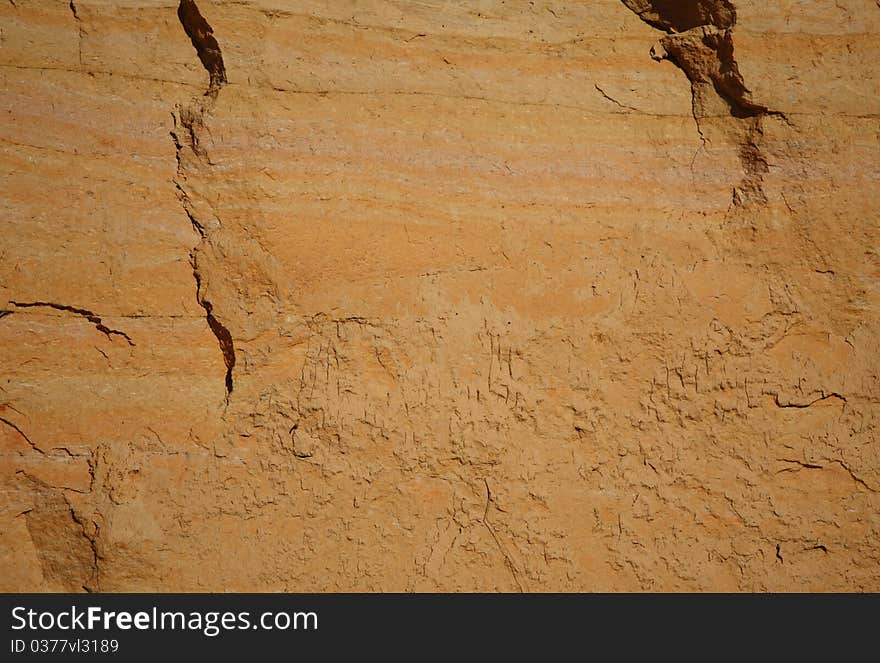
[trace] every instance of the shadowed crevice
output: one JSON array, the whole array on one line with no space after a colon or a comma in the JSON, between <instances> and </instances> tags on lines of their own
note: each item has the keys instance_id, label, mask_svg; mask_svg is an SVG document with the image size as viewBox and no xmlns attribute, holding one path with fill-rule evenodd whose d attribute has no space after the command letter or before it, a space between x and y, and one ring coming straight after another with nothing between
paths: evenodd
<instances>
[{"instance_id":1,"label":"shadowed crevice","mask_svg":"<svg viewBox=\"0 0 880 663\"><path fill-rule=\"evenodd\" d=\"M197 300L206 313L206 319L211 330L217 339L223 356L226 368L225 383L227 395L233 392L233 372L236 362L236 357L232 335L226 326L217 319L213 312L213 304L202 295L201 276L197 268L194 255L192 260L194 277L197 285Z\"/></svg>"},{"instance_id":2,"label":"shadowed crevice","mask_svg":"<svg viewBox=\"0 0 880 663\"><path fill-rule=\"evenodd\" d=\"M708 141L701 122L710 117L730 117L726 124L737 145L737 151L743 172L743 179L733 190L733 205L740 206L754 203L763 204L768 201L763 189L763 177L769 171L768 162L761 149L763 134L763 118L768 115L780 117L787 122L785 115L753 100L751 92L745 83L734 54L733 30L737 20L736 10L730 0L698 0L691 2L672 0L620 0L623 4L651 26L666 33L651 51L654 60L669 60L686 75L691 86L692 112L703 145Z\"/></svg>"},{"instance_id":3,"label":"shadowed crevice","mask_svg":"<svg viewBox=\"0 0 880 663\"><path fill-rule=\"evenodd\" d=\"M208 234L208 225L199 218L186 185L186 167L210 167L210 161L200 139L200 133L216 102L220 90L227 81L225 67L220 46L213 33L213 29L202 15L194 0L180 0L177 13L180 22L196 51L198 58L209 75L209 85L203 96L194 98L188 105L180 107L175 115L175 123L182 131L172 131L171 135L175 145L177 162L177 177L175 182L179 200L193 227L200 235L200 244L190 252L190 260L196 285L196 295L199 305L204 309L206 320L220 347L226 369L225 382L227 401L233 390L233 372L236 362L234 343L231 332L218 318L214 311L214 304L204 296L203 276L200 270L199 253L209 247L212 239ZM191 156L186 162L183 158L185 152Z\"/></svg>"},{"instance_id":4,"label":"shadowed crevice","mask_svg":"<svg viewBox=\"0 0 880 663\"><path fill-rule=\"evenodd\" d=\"M227 81L225 67L220 46L213 33L213 29L201 14L194 0L181 0L178 7L177 15L203 66L208 73L210 78L209 87L205 95L215 95Z\"/></svg>"},{"instance_id":5,"label":"shadowed crevice","mask_svg":"<svg viewBox=\"0 0 880 663\"><path fill-rule=\"evenodd\" d=\"M135 345L131 338L125 332L107 327L103 322L101 317L89 310L72 306L59 304L51 302L38 301L34 302L19 302L11 301L10 303L18 308L22 308L45 307L60 311L73 313L82 317L94 325L97 330L103 333L112 340L112 336L118 336L124 338L130 347Z\"/></svg>"}]
</instances>

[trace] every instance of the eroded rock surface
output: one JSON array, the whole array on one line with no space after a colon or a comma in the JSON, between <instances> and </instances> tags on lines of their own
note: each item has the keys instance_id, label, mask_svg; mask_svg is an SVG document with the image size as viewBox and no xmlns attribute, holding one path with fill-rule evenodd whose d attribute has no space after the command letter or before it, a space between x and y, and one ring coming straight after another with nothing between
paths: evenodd
<instances>
[{"instance_id":1,"label":"eroded rock surface","mask_svg":"<svg viewBox=\"0 0 880 663\"><path fill-rule=\"evenodd\" d=\"M595 2L147 2L15 0L0 7L2 201L0 454L0 591L613 590L880 590L880 352L880 93L880 8L874 0L810 2L600 0Z\"/></svg>"}]
</instances>

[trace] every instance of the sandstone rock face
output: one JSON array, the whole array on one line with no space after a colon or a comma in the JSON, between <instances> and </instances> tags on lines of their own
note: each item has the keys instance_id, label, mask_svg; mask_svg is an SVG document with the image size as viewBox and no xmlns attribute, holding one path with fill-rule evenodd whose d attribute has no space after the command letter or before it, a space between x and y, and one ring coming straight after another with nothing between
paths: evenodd
<instances>
[{"instance_id":1,"label":"sandstone rock face","mask_svg":"<svg viewBox=\"0 0 880 663\"><path fill-rule=\"evenodd\" d=\"M2 201L0 442L0 591L310 591L880 590L880 7L874 0L524 1L277 0L213 1L11 0L0 7Z\"/></svg>"}]
</instances>

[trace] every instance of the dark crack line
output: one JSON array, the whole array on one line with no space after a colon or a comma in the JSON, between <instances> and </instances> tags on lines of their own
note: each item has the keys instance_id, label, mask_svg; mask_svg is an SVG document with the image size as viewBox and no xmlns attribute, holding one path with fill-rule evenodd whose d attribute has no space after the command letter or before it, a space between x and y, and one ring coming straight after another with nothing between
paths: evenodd
<instances>
[{"instance_id":1,"label":"dark crack line","mask_svg":"<svg viewBox=\"0 0 880 663\"><path fill-rule=\"evenodd\" d=\"M186 191L178 184L176 184L176 188L180 197L184 210L188 217L194 230L198 233L201 239L206 239L206 232L204 227L192 211L192 204Z\"/></svg>"},{"instance_id":2,"label":"dark crack line","mask_svg":"<svg viewBox=\"0 0 880 663\"><path fill-rule=\"evenodd\" d=\"M135 344L129 336L123 331L107 327L102 321L101 317L89 310L72 306L40 301L34 302L22 302L10 301L10 303L19 308L28 308L43 307L61 311L73 313L82 317L94 325L97 330L103 333L112 340L112 336L119 336L125 339L129 346L135 346Z\"/></svg>"},{"instance_id":3,"label":"dark crack line","mask_svg":"<svg viewBox=\"0 0 880 663\"><path fill-rule=\"evenodd\" d=\"M706 150L708 141L702 128L696 106L696 95L694 94L692 88L691 101L691 112L695 125L698 134L702 145L695 151L690 163L690 169L693 177L695 175L694 168L697 158L702 150Z\"/></svg>"},{"instance_id":4,"label":"dark crack line","mask_svg":"<svg viewBox=\"0 0 880 663\"><path fill-rule=\"evenodd\" d=\"M780 470L776 473L779 474L789 472L798 472L802 469L824 469L824 466L818 464L806 462L794 459L780 458L776 461L793 465L793 467L787 467Z\"/></svg>"},{"instance_id":5,"label":"dark crack line","mask_svg":"<svg viewBox=\"0 0 880 663\"><path fill-rule=\"evenodd\" d=\"M227 396L233 392L233 372L236 362L236 357L232 335L227 328L214 316L212 303L202 295L202 282L201 275L198 270L195 252L191 256L191 262L196 283L196 295L198 303L205 311L208 325L218 341L226 368L225 383Z\"/></svg>"},{"instance_id":6,"label":"dark crack line","mask_svg":"<svg viewBox=\"0 0 880 663\"><path fill-rule=\"evenodd\" d=\"M640 109L630 106L621 103L606 93L598 84L594 84L595 89L607 100L614 104L620 108L625 110L629 110L637 113L641 113Z\"/></svg>"},{"instance_id":7,"label":"dark crack line","mask_svg":"<svg viewBox=\"0 0 880 663\"><path fill-rule=\"evenodd\" d=\"M91 554L89 577L84 579L85 583L80 586L87 593L99 592L99 563L100 557L98 551L97 538L100 530L97 523L93 523L96 530L94 534L90 534L84 520L78 515L65 494L63 489L55 487L23 470L17 470L16 474L23 477L28 481L39 491L47 491L58 496L63 502L67 509L72 522L79 527L81 535L89 547ZM25 515L27 526L31 531L31 515L36 509L30 508L18 515Z\"/></svg>"},{"instance_id":8,"label":"dark crack line","mask_svg":"<svg viewBox=\"0 0 880 663\"><path fill-rule=\"evenodd\" d=\"M205 94L209 96L215 96L219 90L227 81L225 67L219 43L213 34L213 29L201 14L194 0L181 0L177 12L178 17L198 56L210 79L209 86Z\"/></svg>"},{"instance_id":9,"label":"dark crack line","mask_svg":"<svg viewBox=\"0 0 880 663\"><path fill-rule=\"evenodd\" d=\"M846 404L847 400L844 396L836 392L832 392L827 394L823 393L820 397L805 403L789 402L785 403L781 402L778 394L774 394L774 402L777 407L782 408L788 408L805 409L810 407L815 404L834 398L839 400Z\"/></svg>"},{"instance_id":10,"label":"dark crack line","mask_svg":"<svg viewBox=\"0 0 880 663\"><path fill-rule=\"evenodd\" d=\"M517 568L506 549L503 545L494 528L488 518L490 506L494 501L489 486L488 481L484 479L487 497L482 522L489 532L502 555L509 570L521 594L525 591L519 577L519 573Z\"/></svg>"},{"instance_id":11,"label":"dark crack line","mask_svg":"<svg viewBox=\"0 0 880 663\"><path fill-rule=\"evenodd\" d=\"M855 473L846 463L838 459L824 459L830 462L839 465L842 469L848 473L852 480L870 492L877 494L878 490L869 485L866 481L857 475Z\"/></svg>"},{"instance_id":12,"label":"dark crack line","mask_svg":"<svg viewBox=\"0 0 880 663\"><path fill-rule=\"evenodd\" d=\"M865 480L860 477L845 463L839 459L822 458L828 463L839 465L850 477L856 483L870 492L875 493L879 491L870 485ZM781 458L777 461L791 464L795 467L784 468L778 471L777 474L788 472L798 472L802 469L813 469L824 470L827 466L793 459Z\"/></svg>"},{"instance_id":13,"label":"dark crack line","mask_svg":"<svg viewBox=\"0 0 880 663\"><path fill-rule=\"evenodd\" d=\"M100 580L99 555L97 545L97 536L99 529L95 522L96 533L93 535L89 533L85 523L76 513L74 509L70 504L66 496L63 496L69 507L71 519L80 527L82 535L88 544L91 551L92 559L92 576L89 580L95 582L93 587L88 584L83 584L82 589L87 593L99 592Z\"/></svg>"},{"instance_id":14,"label":"dark crack line","mask_svg":"<svg viewBox=\"0 0 880 663\"><path fill-rule=\"evenodd\" d=\"M213 314L211 304L206 301L201 302L201 303L206 312L206 316L208 324L218 341L223 355L226 368L225 383L227 393L231 394L233 390L233 371L236 361L233 340L231 335L227 328L221 323L217 319Z\"/></svg>"},{"instance_id":15,"label":"dark crack line","mask_svg":"<svg viewBox=\"0 0 880 663\"><path fill-rule=\"evenodd\" d=\"M30 439L16 424L5 418L0 417L0 421L10 427L18 433L29 445L32 449L43 455L46 453Z\"/></svg>"},{"instance_id":16,"label":"dark crack line","mask_svg":"<svg viewBox=\"0 0 880 663\"><path fill-rule=\"evenodd\" d=\"M200 244L191 251L190 260L196 285L196 297L199 304L204 310L207 323L218 342L226 366L225 385L228 400L233 390L233 372L236 362L236 357L232 333L215 315L213 303L204 295L203 280L198 260L199 250L210 242L205 224L197 217L191 199L180 180L185 180L185 170L182 158L183 150L188 147L197 158L210 166L205 149L200 144L198 129L203 127L205 115L211 111L221 88L227 83L226 71L220 46L213 33L213 29L202 15L194 0L180 0L176 15L191 42L201 63L209 76L209 85L204 94L206 101L196 98L186 107L181 108L174 121L186 132L180 136L174 131L170 132L176 149L178 179L175 183L180 202L192 226L200 238ZM189 140L187 145L181 142L181 137Z\"/></svg>"},{"instance_id":17,"label":"dark crack line","mask_svg":"<svg viewBox=\"0 0 880 663\"><path fill-rule=\"evenodd\" d=\"M68 6L77 25L78 35L78 61L81 68L83 64L82 51L83 29L76 5L73 0L69 0Z\"/></svg>"}]
</instances>

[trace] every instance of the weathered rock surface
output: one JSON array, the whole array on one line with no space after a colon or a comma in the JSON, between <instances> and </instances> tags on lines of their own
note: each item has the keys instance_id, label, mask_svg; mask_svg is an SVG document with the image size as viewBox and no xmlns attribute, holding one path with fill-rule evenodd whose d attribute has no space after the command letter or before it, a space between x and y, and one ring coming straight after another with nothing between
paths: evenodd
<instances>
[{"instance_id":1,"label":"weathered rock surface","mask_svg":"<svg viewBox=\"0 0 880 663\"><path fill-rule=\"evenodd\" d=\"M880 7L874 0L502 2L309 1L9 0L0 9L2 203L0 441L0 591L276 590L880 590Z\"/></svg>"}]
</instances>

